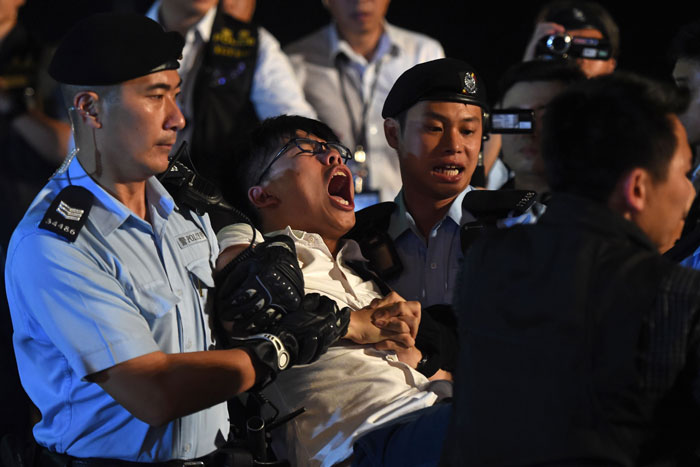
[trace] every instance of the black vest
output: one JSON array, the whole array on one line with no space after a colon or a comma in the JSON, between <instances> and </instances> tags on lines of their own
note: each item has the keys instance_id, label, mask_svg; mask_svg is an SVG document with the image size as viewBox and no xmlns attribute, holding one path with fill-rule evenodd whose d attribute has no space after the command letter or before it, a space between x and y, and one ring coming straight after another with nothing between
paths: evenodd
<instances>
[{"instance_id":1,"label":"black vest","mask_svg":"<svg viewBox=\"0 0 700 467\"><path fill-rule=\"evenodd\" d=\"M258 29L256 25L239 21L219 10L214 20L210 41L205 46L203 62L196 78L193 95L194 125L190 153L191 159L198 173L212 181L218 182L224 167L233 155L236 141L244 135L259 121L250 98L251 91L258 53Z\"/></svg>"}]
</instances>

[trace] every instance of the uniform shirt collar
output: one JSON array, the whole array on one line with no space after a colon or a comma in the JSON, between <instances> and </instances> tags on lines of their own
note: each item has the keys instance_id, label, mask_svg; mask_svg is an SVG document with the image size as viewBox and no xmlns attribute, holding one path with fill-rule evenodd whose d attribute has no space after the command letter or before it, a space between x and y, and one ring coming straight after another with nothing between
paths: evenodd
<instances>
[{"instance_id":1,"label":"uniform shirt collar","mask_svg":"<svg viewBox=\"0 0 700 467\"><path fill-rule=\"evenodd\" d=\"M131 215L143 223L143 220L139 218L129 209L105 190L88 175L76 157L70 164L67 170L67 178L70 184L85 187L95 196L95 202L92 207L89 219L103 235L107 236L122 225ZM146 188L147 206L153 206L163 218L167 218L176 207L174 201L159 181L154 177L150 177L146 182Z\"/></svg>"},{"instance_id":2,"label":"uniform shirt collar","mask_svg":"<svg viewBox=\"0 0 700 467\"><path fill-rule=\"evenodd\" d=\"M329 46L329 60L332 62L341 54L345 55L353 62L365 65L369 63L365 58L354 51L351 47L348 42L343 39L339 36L336 23L332 22L329 28L329 35L328 40ZM384 31L380 39L374 56L371 62L376 62L387 54L398 55L400 51L399 45L392 37L393 26L384 21Z\"/></svg>"},{"instance_id":3,"label":"uniform shirt collar","mask_svg":"<svg viewBox=\"0 0 700 467\"><path fill-rule=\"evenodd\" d=\"M394 241L406 231L410 230L420 237L417 227L413 218L407 210L404 199L402 188L394 200L397 207L392 214L388 230L389 235ZM474 189L470 184L466 189L458 195L452 203L447 213L435 226L441 225L447 218L453 221L456 225L461 226L477 219L471 213L462 210L462 205L463 199L468 192Z\"/></svg>"}]
</instances>

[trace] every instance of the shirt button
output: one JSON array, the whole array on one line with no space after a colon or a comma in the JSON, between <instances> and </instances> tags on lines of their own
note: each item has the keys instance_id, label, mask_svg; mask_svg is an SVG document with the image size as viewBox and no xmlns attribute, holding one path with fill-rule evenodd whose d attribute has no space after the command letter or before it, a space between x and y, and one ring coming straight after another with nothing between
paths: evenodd
<instances>
[{"instance_id":1,"label":"shirt button","mask_svg":"<svg viewBox=\"0 0 700 467\"><path fill-rule=\"evenodd\" d=\"M369 129L370 134L372 135L376 135L378 132L377 126L375 125L371 125Z\"/></svg>"},{"instance_id":2,"label":"shirt button","mask_svg":"<svg viewBox=\"0 0 700 467\"><path fill-rule=\"evenodd\" d=\"M430 268L434 270L435 269L437 269L437 263L433 262L430 264Z\"/></svg>"},{"instance_id":3,"label":"shirt button","mask_svg":"<svg viewBox=\"0 0 700 467\"><path fill-rule=\"evenodd\" d=\"M186 453L190 451L191 449L191 445L192 444L189 443L185 444L183 448Z\"/></svg>"},{"instance_id":4,"label":"shirt button","mask_svg":"<svg viewBox=\"0 0 700 467\"><path fill-rule=\"evenodd\" d=\"M189 340L186 343L186 349L190 349L192 346L192 342L193 341Z\"/></svg>"}]
</instances>

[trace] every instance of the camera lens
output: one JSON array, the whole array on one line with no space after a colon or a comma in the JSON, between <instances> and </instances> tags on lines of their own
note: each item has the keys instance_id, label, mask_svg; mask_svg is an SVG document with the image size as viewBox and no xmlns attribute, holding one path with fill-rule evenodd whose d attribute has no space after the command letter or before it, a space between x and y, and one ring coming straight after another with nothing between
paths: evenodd
<instances>
[{"instance_id":1,"label":"camera lens","mask_svg":"<svg viewBox=\"0 0 700 467\"><path fill-rule=\"evenodd\" d=\"M550 35L547 39L546 44L547 48L554 54L563 55L568 51L571 43L571 36L567 35Z\"/></svg>"}]
</instances>

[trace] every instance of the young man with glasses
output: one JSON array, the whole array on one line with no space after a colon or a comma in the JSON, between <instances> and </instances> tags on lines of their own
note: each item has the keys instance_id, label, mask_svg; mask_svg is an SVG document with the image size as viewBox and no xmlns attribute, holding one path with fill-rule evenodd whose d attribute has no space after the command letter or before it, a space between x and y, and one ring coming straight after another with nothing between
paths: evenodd
<instances>
[{"instance_id":1,"label":"young man with glasses","mask_svg":"<svg viewBox=\"0 0 700 467\"><path fill-rule=\"evenodd\" d=\"M383 286L368 269L356 243L342 238L355 223L354 193L349 169L344 163L350 153L325 124L301 117L281 116L264 122L251 136L247 150L242 151L237 168L228 173L236 174L227 196L234 204L245 206L259 229L270 235L285 234L293 238L307 293L316 292L331 298L340 306L353 310L345 339L333 346L315 363L282 372L264 394L284 413L305 406L306 412L286 424L273 443L278 455L305 465L332 465L349 459L356 441L354 462L400 462L397 451L412 457L406 463L422 459L428 462L437 462L449 405L435 403L451 393L451 382L431 381L414 369L424 357L414 343L419 338L420 304L407 302L394 292L385 296ZM249 225L238 224L221 229L218 236L222 253L216 266L222 267L251 243L251 231ZM393 436L379 439L372 437L386 434L381 429L369 437L364 434L402 416L418 417L419 421L390 425ZM378 446L385 454L380 460L372 456Z\"/></svg>"}]
</instances>

